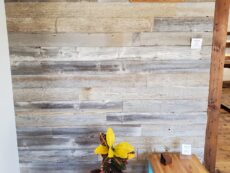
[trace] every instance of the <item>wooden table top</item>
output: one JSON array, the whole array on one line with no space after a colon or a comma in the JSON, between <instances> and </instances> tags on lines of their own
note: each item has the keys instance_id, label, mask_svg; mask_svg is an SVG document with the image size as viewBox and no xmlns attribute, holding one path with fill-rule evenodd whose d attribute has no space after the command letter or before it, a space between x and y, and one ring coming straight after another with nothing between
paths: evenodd
<instances>
[{"instance_id":1,"label":"wooden table top","mask_svg":"<svg viewBox=\"0 0 230 173\"><path fill-rule=\"evenodd\" d=\"M150 162L154 171L154 173L208 173L208 172L195 155L189 156L181 156L180 154L176 153L170 153L170 155L172 158L172 162L170 165L166 165L166 166L160 163L160 154L155 153L157 154L152 154L149 159Z\"/></svg>"}]
</instances>

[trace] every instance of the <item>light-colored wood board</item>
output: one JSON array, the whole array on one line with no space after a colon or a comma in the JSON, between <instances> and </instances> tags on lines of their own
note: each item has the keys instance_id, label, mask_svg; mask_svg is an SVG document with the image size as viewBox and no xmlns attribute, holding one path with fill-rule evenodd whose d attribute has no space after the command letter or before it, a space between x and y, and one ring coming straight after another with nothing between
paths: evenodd
<instances>
[{"instance_id":1,"label":"light-colored wood board","mask_svg":"<svg viewBox=\"0 0 230 173\"><path fill-rule=\"evenodd\" d=\"M147 81L147 85L149 88L155 86L182 86L186 87L197 86L208 86L209 76L210 75L206 72L200 73L191 73L188 72L184 73L164 73L160 74L158 73L148 74Z\"/></svg>"},{"instance_id":2,"label":"light-colored wood board","mask_svg":"<svg viewBox=\"0 0 230 173\"><path fill-rule=\"evenodd\" d=\"M212 43L212 33L210 32L169 32L153 32L151 33L145 32L140 34L140 39L141 45L145 45L149 46L156 45L173 45L186 46L190 46L191 44L191 38L202 38L203 40L203 46L210 46Z\"/></svg>"},{"instance_id":3,"label":"light-colored wood board","mask_svg":"<svg viewBox=\"0 0 230 173\"><path fill-rule=\"evenodd\" d=\"M15 62L11 64L12 75L45 75L68 74L91 74L93 75L113 73L111 74L137 73L166 72L171 72L175 71L177 72L181 71L185 72L188 71L192 72L196 71L201 72L199 71L204 71L208 72L210 64L209 61L192 61L188 60L180 61L143 61L137 60L131 61L90 61L84 62L80 61L63 61L53 62L55 61L38 62L34 61L30 62L26 61L27 62Z\"/></svg>"},{"instance_id":4,"label":"light-colored wood board","mask_svg":"<svg viewBox=\"0 0 230 173\"><path fill-rule=\"evenodd\" d=\"M176 6L176 16L179 17L207 17L212 17L214 16L215 2L204 2L202 3L177 3Z\"/></svg>"},{"instance_id":5,"label":"light-colored wood board","mask_svg":"<svg viewBox=\"0 0 230 173\"><path fill-rule=\"evenodd\" d=\"M7 18L7 27L9 32L31 32L29 33L38 32L56 32L56 28L55 23L56 25L56 19L52 18L16 18Z\"/></svg>"},{"instance_id":6,"label":"light-colored wood board","mask_svg":"<svg viewBox=\"0 0 230 173\"><path fill-rule=\"evenodd\" d=\"M113 123L132 124L150 124L154 126L160 125L162 126L166 126L184 124L191 125L189 124L201 123L201 122L205 123L207 119L207 113L203 112L193 113L159 113L155 112L153 113L107 113L107 114L106 118L108 123Z\"/></svg>"},{"instance_id":7,"label":"light-colored wood board","mask_svg":"<svg viewBox=\"0 0 230 173\"><path fill-rule=\"evenodd\" d=\"M57 29L57 32L63 33L74 32L81 32L85 33L86 32L90 32L94 33L95 32L99 33L108 32L123 32L121 33L130 32L147 32L151 31L152 23L152 21L146 18L95 18L86 18L80 17L82 18L58 18L57 21L56 25Z\"/></svg>"},{"instance_id":8,"label":"light-colored wood board","mask_svg":"<svg viewBox=\"0 0 230 173\"><path fill-rule=\"evenodd\" d=\"M61 110L80 110L85 111L89 110L90 111L94 111L111 112L121 112L123 108L123 102L121 101L83 101L79 102L78 100L76 101L51 101L53 102L44 101L24 102L15 102L15 106L16 110L27 110L31 111L42 110L46 109L51 111L52 110L60 109Z\"/></svg>"},{"instance_id":9,"label":"light-colored wood board","mask_svg":"<svg viewBox=\"0 0 230 173\"><path fill-rule=\"evenodd\" d=\"M72 18L82 17L109 18L152 18L155 16L163 17L166 16L175 16L176 12L176 3L167 3L145 4L141 4L119 3L77 3L72 2L62 3L51 3L47 2L43 3L28 3L24 2L22 3L6 3L6 14L8 18L20 18L31 17L57 18L61 17Z\"/></svg>"},{"instance_id":10,"label":"light-colored wood board","mask_svg":"<svg viewBox=\"0 0 230 173\"><path fill-rule=\"evenodd\" d=\"M47 32L51 33L55 33L84 32L82 33L89 32L95 32L99 33L108 32L144 32L151 31L152 21L146 18L92 18L94 17L88 18L84 17L72 18L49 18L46 17L42 18L8 18L7 21L8 27L8 31L13 32L34 33Z\"/></svg>"},{"instance_id":11,"label":"light-colored wood board","mask_svg":"<svg viewBox=\"0 0 230 173\"><path fill-rule=\"evenodd\" d=\"M13 90L14 94L14 101L17 102L21 102L40 101L65 101L78 100L79 98L79 96L83 89L77 88L54 88L50 89L48 88L29 88L27 89L15 89Z\"/></svg>"},{"instance_id":12,"label":"light-colored wood board","mask_svg":"<svg viewBox=\"0 0 230 173\"><path fill-rule=\"evenodd\" d=\"M143 17L147 18L158 17L168 17L181 16L185 17L188 16L192 17L196 17L214 16L214 2L186 3L131 3L133 4L127 3L70 3L72 2L64 3L28 3L6 3L6 13L8 18L32 17L66 17L111 17L134 18L139 18Z\"/></svg>"},{"instance_id":13,"label":"light-colored wood board","mask_svg":"<svg viewBox=\"0 0 230 173\"><path fill-rule=\"evenodd\" d=\"M117 60L113 62L115 63L119 60L157 60L155 61L162 60L164 61L169 60L184 60L188 61L195 60L203 60L210 61L211 51L211 46L205 46L200 50L194 50L187 46L146 46L144 47L60 47L10 47L11 62L16 64L21 61L82 61L92 61L96 62L102 60Z\"/></svg>"},{"instance_id":14,"label":"light-colored wood board","mask_svg":"<svg viewBox=\"0 0 230 173\"><path fill-rule=\"evenodd\" d=\"M230 108L230 89L228 88L224 88L223 87L222 92L221 104L228 108Z\"/></svg>"},{"instance_id":15,"label":"light-colored wood board","mask_svg":"<svg viewBox=\"0 0 230 173\"><path fill-rule=\"evenodd\" d=\"M107 113L107 116L102 112L99 113L94 111L90 112L80 111L73 111L73 112L66 110L67 114L63 111L58 112L58 110L55 111L57 112L49 111L53 113L52 114L48 111L37 111L36 116L29 110L22 111L17 111L17 115L16 120L18 127L25 127L29 126L34 127L60 127L65 126L72 127L84 125L101 125L105 124L109 125L118 124L125 124L136 125L140 124L144 125L146 124L150 124L154 126L165 126L178 125L182 125L186 123L188 125L192 125L198 123L205 123L206 121L207 114L202 112L198 113L191 113L177 114L173 114L145 113ZM158 141L155 142L158 143Z\"/></svg>"},{"instance_id":16,"label":"light-colored wood board","mask_svg":"<svg viewBox=\"0 0 230 173\"><path fill-rule=\"evenodd\" d=\"M21 111L17 114L23 114L21 115L17 115L16 119L17 125L17 127L25 127L29 125L33 127L59 127L66 126L71 127L85 125L102 125L106 123L106 118L105 114L101 113L91 112L93 113L77 112L73 112L72 115L64 115L60 113L62 112L55 114L54 112L53 115L49 115L48 110L46 115L45 112L41 112L41 115L35 116L30 114L31 111L27 111L21 112Z\"/></svg>"},{"instance_id":17,"label":"light-colored wood board","mask_svg":"<svg viewBox=\"0 0 230 173\"><path fill-rule=\"evenodd\" d=\"M83 150L83 149L79 150L46 150L44 153L44 150L22 150L19 152L20 162L21 163L56 163L58 162L64 164L72 164L87 161L88 163L92 163L94 161L98 161L98 156L93 153L92 150L88 149Z\"/></svg>"},{"instance_id":18,"label":"light-colored wood board","mask_svg":"<svg viewBox=\"0 0 230 173\"><path fill-rule=\"evenodd\" d=\"M84 149L97 147L96 146L98 145L97 136L92 136L92 138L88 137L84 138L78 137L80 138L77 138L73 135L64 135L40 136L36 137L37 141L34 140L34 137L28 136L24 135L26 136L20 136L18 139L18 143L19 149L23 149L34 150L39 147L41 149L81 149L84 145ZM181 143L185 142L186 144L186 141L192 144L193 148L202 148L204 144L204 141L202 136L196 136L197 141L196 139L195 141L194 136L183 136L179 138L158 136L152 137L133 136L129 137L125 136L116 136L116 143L120 143L121 142L126 141L136 146L134 147L138 149L143 149L145 148L151 152L150 148L151 149L157 146L160 148L164 147L164 145L171 146L172 149L179 148L181 144Z\"/></svg>"},{"instance_id":19,"label":"light-colored wood board","mask_svg":"<svg viewBox=\"0 0 230 173\"><path fill-rule=\"evenodd\" d=\"M148 79L148 87L157 86L184 86L188 87L197 86L208 86L209 74L206 72L199 73L179 72L177 73L154 73L146 75L142 74L129 74L107 75L53 75L47 76L43 75L37 76L13 76L13 83L14 88L55 88L60 87L64 88L81 87L103 87L107 86L116 87L140 87L147 86L147 77Z\"/></svg>"},{"instance_id":20,"label":"light-colored wood board","mask_svg":"<svg viewBox=\"0 0 230 173\"><path fill-rule=\"evenodd\" d=\"M29 137L34 137L41 138L39 137L49 136L51 137L52 135L67 136L65 137L71 136L79 140L84 140L84 136L86 140L87 139L92 138L97 139L95 141L98 145L98 136L100 132L105 132L108 127L114 128L113 129L117 136L128 137L136 137L141 136L141 125L125 125L127 126L115 124L107 126L109 125L100 126L102 125L82 126L70 127L66 126L58 127L36 127L36 128L27 124L27 126L25 127L18 127L17 129L17 133L19 138L24 136Z\"/></svg>"},{"instance_id":21,"label":"light-colored wood board","mask_svg":"<svg viewBox=\"0 0 230 173\"><path fill-rule=\"evenodd\" d=\"M223 81L226 82L224 81L228 82L230 79L230 69L228 68L224 68ZM225 86L224 87L225 89Z\"/></svg>"},{"instance_id":22,"label":"light-colored wood board","mask_svg":"<svg viewBox=\"0 0 230 173\"><path fill-rule=\"evenodd\" d=\"M153 30L159 32L212 32L213 30L213 17L177 17L159 18L157 16L154 20Z\"/></svg>"},{"instance_id":23,"label":"light-colored wood board","mask_svg":"<svg viewBox=\"0 0 230 173\"><path fill-rule=\"evenodd\" d=\"M146 76L141 74L118 74L116 75L51 75L47 76L43 75L37 76L13 76L13 87L16 88L55 88L60 87L64 88L83 87L106 87L104 86L111 87L141 87L146 86Z\"/></svg>"},{"instance_id":24,"label":"light-colored wood board","mask_svg":"<svg viewBox=\"0 0 230 173\"><path fill-rule=\"evenodd\" d=\"M178 138L181 136L199 136L204 137L205 135L205 128L206 126L204 121L203 123L190 125L184 125L186 124L178 125L157 126L149 125L143 125L142 128L142 136L156 136L173 137Z\"/></svg>"},{"instance_id":25,"label":"light-colored wood board","mask_svg":"<svg viewBox=\"0 0 230 173\"><path fill-rule=\"evenodd\" d=\"M149 113L153 112L166 113L178 113L195 112L200 112L204 111L204 113L207 109L207 100L161 100L128 100L123 102L123 112L140 112L138 113L144 112Z\"/></svg>"},{"instance_id":26,"label":"light-colored wood board","mask_svg":"<svg viewBox=\"0 0 230 173\"><path fill-rule=\"evenodd\" d=\"M111 87L105 88L58 88L38 88L14 89L14 101L17 102L22 101L20 102L41 101L65 101L78 100L78 98L81 100L87 100L91 101L102 100L119 100L126 99L124 100L141 99L198 99L207 98L208 94L208 87L181 87L166 86L162 87L155 87L147 88L143 87L137 88L121 88L117 87L109 88Z\"/></svg>"},{"instance_id":27,"label":"light-colored wood board","mask_svg":"<svg viewBox=\"0 0 230 173\"><path fill-rule=\"evenodd\" d=\"M134 46L190 46L191 42L191 38L203 38L203 46L211 46L212 42L212 33L210 32L178 32L154 32L132 33L60 33L56 34L38 33L15 33L9 32L9 44L11 48L24 47L99 47L97 46L104 47L114 47L127 46L125 47Z\"/></svg>"}]
</instances>

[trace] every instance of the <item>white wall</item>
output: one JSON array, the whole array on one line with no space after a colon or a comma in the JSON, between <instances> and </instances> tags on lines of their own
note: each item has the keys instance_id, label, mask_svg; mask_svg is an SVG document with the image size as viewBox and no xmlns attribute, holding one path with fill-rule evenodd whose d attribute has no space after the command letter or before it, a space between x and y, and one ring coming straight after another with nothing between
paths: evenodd
<instances>
[{"instance_id":1,"label":"white wall","mask_svg":"<svg viewBox=\"0 0 230 173\"><path fill-rule=\"evenodd\" d=\"M0 173L19 173L18 151L17 148L16 134L15 119L13 101L12 86L10 68L10 64L8 48L8 43L6 25L5 9L4 4L4 0L0 0Z\"/></svg>"}]
</instances>

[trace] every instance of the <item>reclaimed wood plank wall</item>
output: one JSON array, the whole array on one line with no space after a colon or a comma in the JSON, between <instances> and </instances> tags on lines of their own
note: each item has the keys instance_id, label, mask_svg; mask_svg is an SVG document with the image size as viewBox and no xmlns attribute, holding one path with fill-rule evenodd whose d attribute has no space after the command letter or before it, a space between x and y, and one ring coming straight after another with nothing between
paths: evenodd
<instances>
[{"instance_id":1,"label":"reclaimed wood plank wall","mask_svg":"<svg viewBox=\"0 0 230 173\"><path fill-rule=\"evenodd\" d=\"M85 173L91 168L97 167L98 157L94 155L93 150L98 143L98 132L105 131L107 127L113 127L118 137L117 142L125 140L136 146L137 158L129 167L128 172L137 173L144 172L145 166L143 161L150 151L164 151L166 147L170 151L180 151L180 143L191 143L193 147L193 152L202 159L203 155L207 114L207 104L212 37L214 6L214 0L189 0L179 3L129 3L124 0L90 0L86 2L60 2L61 0L23 0L7 0L6 8L9 36L16 118L21 170L22 173ZM190 43L192 37L203 38L203 46L201 50L191 50Z\"/></svg>"}]
</instances>

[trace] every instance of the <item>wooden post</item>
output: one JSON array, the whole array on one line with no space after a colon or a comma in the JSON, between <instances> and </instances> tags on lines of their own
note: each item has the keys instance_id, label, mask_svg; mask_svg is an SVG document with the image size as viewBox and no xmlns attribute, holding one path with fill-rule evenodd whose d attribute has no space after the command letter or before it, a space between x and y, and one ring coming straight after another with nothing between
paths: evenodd
<instances>
[{"instance_id":1,"label":"wooden post","mask_svg":"<svg viewBox=\"0 0 230 173\"><path fill-rule=\"evenodd\" d=\"M219 114L221 102L221 97L223 81L223 74L225 55L226 40L227 36L227 31L229 11L229 6L230 0L216 0L215 10L214 23L213 42L212 49L211 62L210 77L210 81L208 111L208 122L206 132L205 150L204 161L206 167L211 173L215 173L216 156L217 150L218 125L219 121Z\"/></svg>"}]
</instances>

